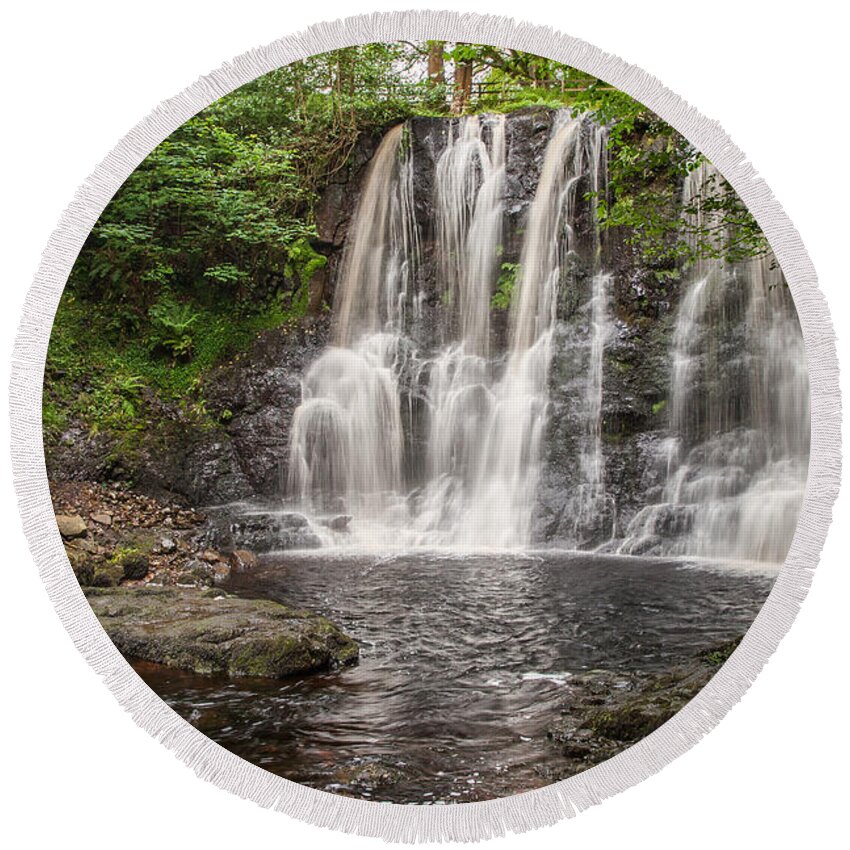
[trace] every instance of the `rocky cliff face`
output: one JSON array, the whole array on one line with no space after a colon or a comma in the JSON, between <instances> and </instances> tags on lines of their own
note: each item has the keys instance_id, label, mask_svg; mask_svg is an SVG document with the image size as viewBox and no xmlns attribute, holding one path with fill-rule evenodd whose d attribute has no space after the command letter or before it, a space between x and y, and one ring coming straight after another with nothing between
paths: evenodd
<instances>
[{"instance_id":1,"label":"rocky cliff face","mask_svg":"<svg viewBox=\"0 0 850 850\"><path fill-rule=\"evenodd\" d=\"M247 350L205 376L204 393L207 414L203 420L189 419L177 406L165 406L150 398L147 419L155 423L139 433L130 445L102 432L93 436L79 423L72 424L56 442L44 446L49 477L57 481L124 481L143 493L179 495L193 505L207 506L278 494L285 467L292 412L301 399L300 377L325 346L328 336L328 320L313 318L296 327L285 327L261 333Z\"/></svg>"},{"instance_id":2,"label":"rocky cliff face","mask_svg":"<svg viewBox=\"0 0 850 850\"><path fill-rule=\"evenodd\" d=\"M550 380L550 407L545 463L536 515L535 538L540 542L557 541L582 548L599 545L620 534L637 511L660 494L666 471L658 466L658 443L667 433L666 401L670 380L669 350L677 293L674 285L659 283L651 269L642 268L620 232L610 231L603 234L601 256L594 261L586 232L580 242L578 256L561 286ZM609 275L607 313L609 322L602 361L602 392L600 429L604 495L583 517L571 497L583 484L581 465L585 395L590 351L590 301L594 268Z\"/></svg>"}]
</instances>

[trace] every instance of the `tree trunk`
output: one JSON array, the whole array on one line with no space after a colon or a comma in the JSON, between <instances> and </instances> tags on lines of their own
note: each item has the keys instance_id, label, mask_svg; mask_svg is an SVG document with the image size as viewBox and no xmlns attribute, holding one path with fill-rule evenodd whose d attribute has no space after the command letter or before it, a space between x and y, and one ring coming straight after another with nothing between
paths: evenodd
<instances>
[{"instance_id":1,"label":"tree trunk","mask_svg":"<svg viewBox=\"0 0 850 850\"><path fill-rule=\"evenodd\" d=\"M428 41L427 44L428 49L427 70L428 81L431 86L445 83L444 50L445 43L441 41Z\"/></svg>"},{"instance_id":2,"label":"tree trunk","mask_svg":"<svg viewBox=\"0 0 850 850\"><path fill-rule=\"evenodd\" d=\"M455 65L454 82L454 93L452 105L452 114L459 115L464 113L469 103L471 97L473 74L473 65L471 61L456 61Z\"/></svg>"}]
</instances>

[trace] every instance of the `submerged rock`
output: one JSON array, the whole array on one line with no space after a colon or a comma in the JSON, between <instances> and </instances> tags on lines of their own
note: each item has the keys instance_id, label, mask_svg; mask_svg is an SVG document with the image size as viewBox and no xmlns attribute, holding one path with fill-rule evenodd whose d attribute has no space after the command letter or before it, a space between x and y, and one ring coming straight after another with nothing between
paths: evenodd
<instances>
[{"instance_id":1,"label":"submerged rock","mask_svg":"<svg viewBox=\"0 0 850 850\"><path fill-rule=\"evenodd\" d=\"M358 758L338 769L334 775L334 781L346 790L362 793L390 787L407 778L401 767L402 762L392 763L385 760L377 759L364 760Z\"/></svg>"},{"instance_id":2,"label":"submerged rock","mask_svg":"<svg viewBox=\"0 0 850 850\"><path fill-rule=\"evenodd\" d=\"M359 654L358 644L326 618L303 610L293 609L272 601L242 599L210 591L145 587L144 588L86 589L88 601L108 635L121 653L128 657L149 661L206 675L221 674L275 678L326 670L356 662Z\"/></svg>"}]
</instances>

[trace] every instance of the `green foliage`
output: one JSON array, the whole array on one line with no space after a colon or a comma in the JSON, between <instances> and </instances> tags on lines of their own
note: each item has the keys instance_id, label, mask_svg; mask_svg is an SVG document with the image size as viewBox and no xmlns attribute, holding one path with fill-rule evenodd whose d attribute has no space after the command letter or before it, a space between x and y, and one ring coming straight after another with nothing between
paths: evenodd
<instances>
[{"instance_id":1,"label":"green foliage","mask_svg":"<svg viewBox=\"0 0 850 850\"><path fill-rule=\"evenodd\" d=\"M315 272L327 265L327 257L316 251L307 239L302 237L289 246L287 253L287 272L302 285L307 285Z\"/></svg>"},{"instance_id":2,"label":"green foliage","mask_svg":"<svg viewBox=\"0 0 850 850\"><path fill-rule=\"evenodd\" d=\"M193 310L190 305L176 302L167 292L149 309L148 314L151 321L150 341L152 349L164 348L176 359L190 356L194 347L194 338L192 329L199 317L199 313Z\"/></svg>"},{"instance_id":3,"label":"green foliage","mask_svg":"<svg viewBox=\"0 0 850 850\"><path fill-rule=\"evenodd\" d=\"M208 422L203 395L204 375L217 364L241 351L262 331L297 320L300 314L297 307L282 297L260 312L243 316L224 306L212 308L196 305L191 309L197 317L188 324L192 337L192 357L162 356L162 347L152 351L152 330L143 336L116 334L109 307L81 300L66 289L53 328L46 364L43 415L46 437L56 438L71 417L78 418L94 433L105 431L134 443L139 432L157 424L161 416L160 406L167 405L201 426ZM167 322L177 326L191 317L183 314L184 305L177 305L180 316L171 315L166 305L162 312Z\"/></svg>"},{"instance_id":4,"label":"green foliage","mask_svg":"<svg viewBox=\"0 0 850 850\"><path fill-rule=\"evenodd\" d=\"M80 252L59 307L48 352L43 413L44 432L55 439L74 417L93 430L110 430L130 443L169 406L196 423L211 423L203 396L205 375L218 363L242 350L262 330L300 320L308 309L311 281L328 261L316 243L315 204L322 189L352 165L360 139L379 136L390 126L414 114L445 115L454 101L454 71L460 66L473 69L472 91L460 104L464 112L504 112L535 105L591 112L608 127L610 164L607 191L596 199L602 227L620 228L659 277L675 278L683 266L701 256L745 257L765 251L764 237L737 197L722 181L695 201L713 224L688 233L684 228L679 201L683 178L700 163L699 154L672 128L627 95L578 70L530 53L481 45L401 42L350 47L281 67L213 103L160 143L129 177L102 213ZM492 301L493 309L507 310L520 267L504 262ZM440 69L429 78L426 63L435 57ZM217 421L227 423L229 411L223 411Z\"/></svg>"},{"instance_id":5,"label":"green foliage","mask_svg":"<svg viewBox=\"0 0 850 850\"><path fill-rule=\"evenodd\" d=\"M204 279L212 283L232 287L244 282L248 278L248 274L232 263L225 262L217 264L206 269L203 274Z\"/></svg>"},{"instance_id":6,"label":"green foliage","mask_svg":"<svg viewBox=\"0 0 850 850\"><path fill-rule=\"evenodd\" d=\"M142 376L120 372L101 376L95 381L92 392L85 397L85 410L92 423L91 429L94 434L104 427L114 430L136 430L140 425L138 418L142 404L142 392L145 386Z\"/></svg>"},{"instance_id":7,"label":"green foliage","mask_svg":"<svg viewBox=\"0 0 850 850\"><path fill-rule=\"evenodd\" d=\"M128 560L143 554L140 548L136 546L118 545L114 549L109 559L109 563L117 565L123 565Z\"/></svg>"},{"instance_id":8,"label":"green foliage","mask_svg":"<svg viewBox=\"0 0 850 850\"><path fill-rule=\"evenodd\" d=\"M284 273L290 247L314 232L302 215L310 195L299 180L293 150L272 148L253 136L239 137L216 123L203 113L190 120L159 145L128 178L93 229L72 272L70 285L79 295L111 301L128 327L134 325L166 288L209 302L221 297L245 300L256 297L256 289L278 284Z\"/></svg>"},{"instance_id":9,"label":"green foliage","mask_svg":"<svg viewBox=\"0 0 850 850\"><path fill-rule=\"evenodd\" d=\"M702 258L716 258L734 262L764 253L769 249L762 232L737 195L724 180L710 180L692 208L682 211L681 190L684 178L704 161L702 155L682 136L653 112L623 92L603 86L597 81L575 96L574 107L591 113L608 128L608 186L597 200L600 224L606 228L624 228L628 234L627 241L635 247L646 264L655 269L658 278L676 278L681 268ZM704 214L699 225L684 218L682 212L694 214L698 205Z\"/></svg>"},{"instance_id":10,"label":"green foliage","mask_svg":"<svg viewBox=\"0 0 850 850\"><path fill-rule=\"evenodd\" d=\"M43 432L50 438L57 438L66 425L68 420L67 412L51 400L46 400L43 405L42 410L42 424Z\"/></svg>"},{"instance_id":11,"label":"green foliage","mask_svg":"<svg viewBox=\"0 0 850 850\"><path fill-rule=\"evenodd\" d=\"M496 290L491 299L491 305L492 309L506 310L510 308L517 280L521 270L519 263L502 263L500 273L497 284Z\"/></svg>"}]
</instances>

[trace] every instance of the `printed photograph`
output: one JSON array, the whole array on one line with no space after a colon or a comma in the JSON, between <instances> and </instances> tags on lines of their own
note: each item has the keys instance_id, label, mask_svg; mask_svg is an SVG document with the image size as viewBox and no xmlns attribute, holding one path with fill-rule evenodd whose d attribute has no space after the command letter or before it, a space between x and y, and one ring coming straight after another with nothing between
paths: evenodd
<instances>
[{"instance_id":1,"label":"printed photograph","mask_svg":"<svg viewBox=\"0 0 850 850\"><path fill-rule=\"evenodd\" d=\"M55 316L45 370L42 414L45 458L59 532L73 572L105 632L140 677L180 716L218 744L263 769L313 788L370 801L438 805L488 800L538 788L598 765L656 731L696 695L730 656L762 607L792 543L806 486L810 432L808 372L802 334L787 281L759 225L715 166L675 129L631 96L575 68L518 50L475 44L429 41L367 44L326 53L274 70L211 104L158 144L108 203L77 257Z\"/></svg>"}]
</instances>

